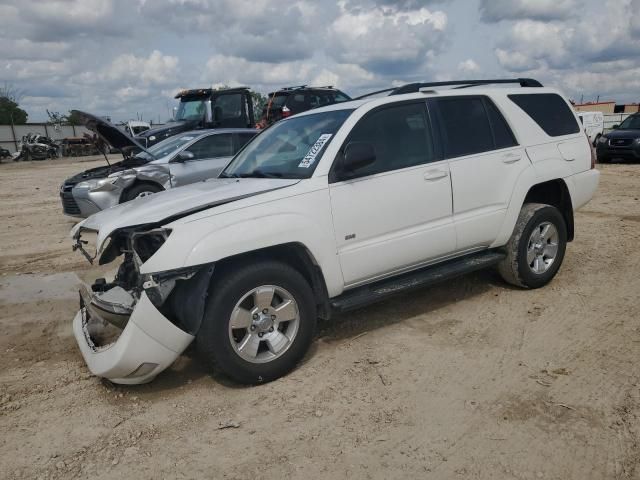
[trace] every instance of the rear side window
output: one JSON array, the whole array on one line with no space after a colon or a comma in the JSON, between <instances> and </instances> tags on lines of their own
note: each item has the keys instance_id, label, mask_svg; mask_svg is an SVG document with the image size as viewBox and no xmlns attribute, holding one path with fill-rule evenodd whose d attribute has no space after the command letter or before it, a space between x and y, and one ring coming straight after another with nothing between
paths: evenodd
<instances>
[{"instance_id":1,"label":"rear side window","mask_svg":"<svg viewBox=\"0 0 640 480\"><path fill-rule=\"evenodd\" d=\"M255 136L255 133L240 133L238 134L237 135L237 139L236 152L238 151Z\"/></svg>"},{"instance_id":2,"label":"rear side window","mask_svg":"<svg viewBox=\"0 0 640 480\"><path fill-rule=\"evenodd\" d=\"M494 149L494 142L491 127L482 97L451 97L433 100L443 143L443 153L446 158L451 158L489 151Z\"/></svg>"},{"instance_id":3,"label":"rear side window","mask_svg":"<svg viewBox=\"0 0 640 480\"><path fill-rule=\"evenodd\" d=\"M554 137L578 133L580 128L576 121L574 116L566 102L558 94L545 93L543 94L515 94L509 95L509 98L534 120L548 135Z\"/></svg>"}]
</instances>

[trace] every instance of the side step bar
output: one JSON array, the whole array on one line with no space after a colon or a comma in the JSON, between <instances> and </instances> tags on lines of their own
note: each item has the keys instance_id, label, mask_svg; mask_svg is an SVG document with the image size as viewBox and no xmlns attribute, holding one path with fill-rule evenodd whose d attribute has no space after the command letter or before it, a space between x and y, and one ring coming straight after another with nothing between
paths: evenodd
<instances>
[{"instance_id":1,"label":"side step bar","mask_svg":"<svg viewBox=\"0 0 640 480\"><path fill-rule=\"evenodd\" d=\"M497 264L506 257L505 253L497 251L484 251L433 265L397 276L359 287L347 291L341 295L330 300L331 308L337 312L343 312L355 309L384 299L392 295L409 290L431 285Z\"/></svg>"}]
</instances>

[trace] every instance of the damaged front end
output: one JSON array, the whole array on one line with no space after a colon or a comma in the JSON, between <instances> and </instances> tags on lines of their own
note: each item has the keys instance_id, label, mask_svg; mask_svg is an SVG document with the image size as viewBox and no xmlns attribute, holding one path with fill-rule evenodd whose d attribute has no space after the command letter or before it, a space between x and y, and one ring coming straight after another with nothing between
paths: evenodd
<instances>
[{"instance_id":1,"label":"damaged front end","mask_svg":"<svg viewBox=\"0 0 640 480\"><path fill-rule=\"evenodd\" d=\"M80 308L73 321L74 333L85 361L93 374L121 384L139 384L151 381L159 373L172 364L194 339L203 317L206 294L213 270L213 265L203 265L150 274L140 274L140 267L159 250L171 233L169 229L142 227L115 231L107 241L107 246L99 252L91 253L82 237L84 231L80 228L74 233L75 249L79 249L92 263L99 256L99 265L108 264L121 257L122 261L112 279L99 278L91 286L83 285L80 290Z\"/></svg>"}]
</instances>

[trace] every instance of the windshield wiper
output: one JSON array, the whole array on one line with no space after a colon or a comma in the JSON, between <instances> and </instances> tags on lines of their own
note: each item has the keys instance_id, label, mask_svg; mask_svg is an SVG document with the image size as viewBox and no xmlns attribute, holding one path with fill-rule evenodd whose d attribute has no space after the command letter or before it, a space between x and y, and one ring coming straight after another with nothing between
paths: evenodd
<instances>
[{"instance_id":1,"label":"windshield wiper","mask_svg":"<svg viewBox=\"0 0 640 480\"><path fill-rule=\"evenodd\" d=\"M242 178L281 178L284 176L280 173L270 172L266 172L259 169L256 169L251 172L244 174L237 175Z\"/></svg>"}]
</instances>

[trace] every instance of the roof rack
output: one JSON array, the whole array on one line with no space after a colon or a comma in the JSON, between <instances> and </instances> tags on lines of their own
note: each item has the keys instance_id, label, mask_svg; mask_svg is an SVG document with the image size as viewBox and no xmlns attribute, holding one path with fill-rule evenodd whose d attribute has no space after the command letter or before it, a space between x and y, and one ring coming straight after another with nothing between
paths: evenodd
<instances>
[{"instance_id":1,"label":"roof rack","mask_svg":"<svg viewBox=\"0 0 640 480\"><path fill-rule=\"evenodd\" d=\"M518 78L514 79L496 79L474 80L445 81L441 82L431 82L423 83L421 82L411 83L398 87L394 87L372 92L358 97L354 100L356 100L379 94L389 92L389 96L411 93L418 93L421 89L438 87L451 86L459 89L472 87L480 85L503 84L518 84L522 87L534 87L538 88L543 86L539 81L529 78Z\"/></svg>"},{"instance_id":2,"label":"roof rack","mask_svg":"<svg viewBox=\"0 0 640 480\"><path fill-rule=\"evenodd\" d=\"M296 90L300 89L305 88L307 87L306 83L305 85L294 86L288 87L283 87L279 90L285 90L287 91L292 90Z\"/></svg>"},{"instance_id":3,"label":"roof rack","mask_svg":"<svg viewBox=\"0 0 640 480\"><path fill-rule=\"evenodd\" d=\"M393 91L390 95L396 95L408 93L414 93L419 91L423 88L427 88L449 86L457 86L457 88L466 88L480 85L503 84L518 84L522 87L534 87L538 88L543 86L540 82L534 79L526 78L518 78L514 79L497 79L475 80L446 81L442 82L420 83L411 83L395 89Z\"/></svg>"}]
</instances>

